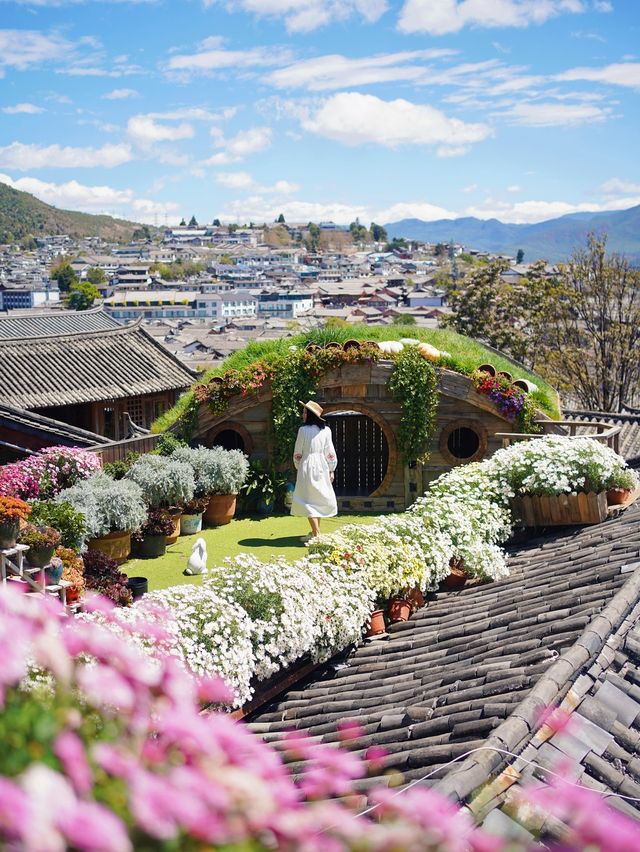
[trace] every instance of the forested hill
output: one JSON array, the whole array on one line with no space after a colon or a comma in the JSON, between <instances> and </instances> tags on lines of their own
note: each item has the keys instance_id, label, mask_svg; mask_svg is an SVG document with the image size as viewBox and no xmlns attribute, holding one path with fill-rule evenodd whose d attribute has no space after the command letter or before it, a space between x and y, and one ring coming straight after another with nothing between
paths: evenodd
<instances>
[{"instance_id":1,"label":"forested hill","mask_svg":"<svg viewBox=\"0 0 640 852\"><path fill-rule=\"evenodd\" d=\"M46 234L67 234L75 238L91 236L99 236L108 241L129 241L140 225L124 220L116 219L106 215L95 215L58 209L41 201L31 194L14 189L0 182L0 243L18 242L30 235L35 236Z\"/></svg>"},{"instance_id":2,"label":"forested hill","mask_svg":"<svg viewBox=\"0 0 640 852\"><path fill-rule=\"evenodd\" d=\"M469 248L515 256L519 249L523 249L525 262L543 258L551 262L566 261L575 249L586 245L587 235L591 232L608 234L607 251L623 254L635 265L640 264L640 205L625 210L600 213L573 214L530 225L519 225L504 223L496 219L484 220L471 217L427 222L419 219L407 219L385 225L389 237L401 237L433 243L453 241Z\"/></svg>"}]
</instances>

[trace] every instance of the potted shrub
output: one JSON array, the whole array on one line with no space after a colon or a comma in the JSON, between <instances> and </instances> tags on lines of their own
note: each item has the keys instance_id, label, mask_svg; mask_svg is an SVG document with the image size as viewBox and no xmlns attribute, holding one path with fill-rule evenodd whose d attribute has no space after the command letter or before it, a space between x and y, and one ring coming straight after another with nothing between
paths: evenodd
<instances>
[{"instance_id":1,"label":"potted shrub","mask_svg":"<svg viewBox=\"0 0 640 852\"><path fill-rule=\"evenodd\" d=\"M628 468L625 469L621 468L613 473L606 483L606 489L607 503L610 505L620 505L624 503L634 489L638 487L638 476L632 469Z\"/></svg>"},{"instance_id":2,"label":"potted shrub","mask_svg":"<svg viewBox=\"0 0 640 852\"><path fill-rule=\"evenodd\" d=\"M90 550L83 555L84 571L84 577L87 589L98 592L111 600L119 606L130 606L133 600L132 592L128 586L128 576L119 570L117 561L108 557L105 553L97 550Z\"/></svg>"},{"instance_id":3,"label":"potted shrub","mask_svg":"<svg viewBox=\"0 0 640 852\"><path fill-rule=\"evenodd\" d=\"M201 531L202 525L203 514L209 503L209 496L196 497L184 505L181 521L180 535L192 535Z\"/></svg>"},{"instance_id":4,"label":"potted shrub","mask_svg":"<svg viewBox=\"0 0 640 852\"><path fill-rule=\"evenodd\" d=\"M175 543L180 532L180 519L184 504L193 499L195 485L193 469L191 465L173 456L168 457L148 454L139 458L126 473L124 481L129 480L138 484L142 491L144 500L149 508L153 510L165 509L170 513L174 523L173 531L167 536L167 543Z\"/></svg>"},{"instance_id":5,"label":"potted shrub","mask_svg":"<svg viewBox=\"0 0 640 852\"><path fill-rule=\"evenodd\" d=\"M82 512L78 511L70 504L66 502L59 503L51 501L34 501L31 505L30 521L34 524L52 527L60 533L61 537L60 543L62 547L77 550L81 547L86 531L85 517Z\"/></svg>"},{"instance_id":6,"label":"potted shrub","mask_svg":"<svg viewBox=\"0 0 640 852\"><path fill-rule=\"evenodd\" d=\"M167 510L151 510L146 521L137 531L132 534L132 539L135 555L144 558L153 558L161 556L165 553L167 544L167 537L173 533L175 523Z\"/></svg>"},{"instance_id":7,"label":"potted shrub","mask_svg":"<svg viewBox=\"0 0 640 852\"><path fill-rule=\"evenodd\" d=\"M266 469L259 459L250 463L248 476L243 489L248 499L254 503L256 511L261 515L269 515L273 510L276 502L284 493L287 482L286 476L272 468Z\"/></svg>"},{"instance_id":8,"label":"potted shrub","mask_svg":"<svg viewBox=\"0 0 640 852\"><path fill-rule=\"evenodd\" d=\"M61 560L63 567L61 579L71 584L66 590L66 600L67 604L75 603L83 597L85 589L84 570L83 560L72 548L68 548L63 546L58 546L55 552L55 556Z\"/></svg>"},{"instance_id":9,"label":"potted shrub","mask_svg":"<svg viewBox=\"0 0 640 852\"><path fill-rule=\"evenodd\" d=\"M0 549L9 549L15 546L18 537L21 521L26 521L31 511L30 506L24 501L17 497L0 496Z\"/></svg>"},{"instance_id":10,"label":"potted shrub","mask_svg":"<svg viewBox=\"0 0 640 852\"><path fill-rule=\"evenodd\" d=\"M46 566L50 561L54 554L56 547L60 544L61 538L60 532L50 526L36 525L28 522L19 534L19 542L29 547L26 556L28 562L31 566L42 568Z\"/></svg>"},{"instance_id":11,"label":"potted shrub","mask_svg":"<svg viewBox=\"0 0 640 852\"><path fill-rule=\"evenodd\" d=\"M85 518L87 543L88 550L98 550L113 558L119 565L128 558L131 548L131 532L141 526L147 518L147 511L143 498L142 490L136 483L126 479L117 481L102 472L60 493L56 499L60 503L69 502L75 510L82 512Z\"/></svg>"},{"instance_id":12,"label":"potted shrub","mask_svg":"<svg viewBox=\"0 0 640 852\"><path fill-rule=\"evenodd\" d=\"M198 496L209 496L209 502L204 514L204 520L213 525L222 525L230 522L235 513L237 495L247 479L249 464L246 455L238 450L226 450L220 447L199 447L195 449L185 448L177 448L171 458L183 460L191 465L194 472Z\"/></svg>"}]
</instances>

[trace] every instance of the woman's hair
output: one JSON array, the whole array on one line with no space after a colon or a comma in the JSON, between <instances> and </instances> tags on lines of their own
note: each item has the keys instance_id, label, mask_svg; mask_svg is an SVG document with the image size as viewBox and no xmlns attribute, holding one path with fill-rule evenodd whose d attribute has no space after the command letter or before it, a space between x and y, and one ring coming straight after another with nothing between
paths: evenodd
<instances>
[{"instance_id":1,"label":"woman's hair","mask_svg":"<svg viewBox=\"0 0 640 852\"><path fill-rule=\"evenodd\" d=\"M306 412L306 416L305 425L316 425L319 429L323 429L327 424L321 419L312 411L308 408L305 408Z\"/></svg>"}]
</instances>

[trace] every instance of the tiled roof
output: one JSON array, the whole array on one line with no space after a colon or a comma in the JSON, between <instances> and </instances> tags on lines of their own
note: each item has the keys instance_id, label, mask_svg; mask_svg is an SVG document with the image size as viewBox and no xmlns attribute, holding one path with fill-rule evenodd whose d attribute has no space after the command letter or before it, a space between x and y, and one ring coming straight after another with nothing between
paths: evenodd
<instances>
[{"instance_id":1,"label":"tiled roof","mask_svg":"<svg viewBox=\"0 0 640 852\"><path fill-rule=\"evenodd\" d=\"M49 336L107 330L118 326L118 322L104 312L101 306L87 311L60 311L45 313L16 314L12 312L6 315L0 315L0 339Z\"/></svg>"},{"instance_id":2,"label":"tiled roof","mask_svg":"<svg viewBox=\"0 0 640 852\"><path fill-rule=\"evenodd\" d=\"M0 397L6 404L19 408L31 409L129 397L189 387L193 382L195 374L146 332L138 322L126 327L120 326L106 330L58 336L0 340Z\"/></svg>"},{"instance_id":3,"label":"tiled roof","mask_svg":"<svg viewBox=\"0 0 640 852\"><path fill-rule=\"evenodd\" d=\"M24 410L5 405L0 405L0 425L8 427L17 431L53 440L60 444L71 446L86 447L110 443L109 439L66 423Z\"/></svg>"},{"instance_id":4,"label":"tiled roof","mask_svg":"<svg viewBox=\"0 0 640 852\"><path fill-rule=\"evenodd\" d=\"M559 531L514 549L510 557L511 574L506 580L441 594L407 622L391 626L388 639L365 640L341 665L330 665L301 688L293 689L253 717L249 727L276 743L285 729L298 728L329 742L337 742L336 724L342 719L357 719L366 732L357 745L362 751L373 745L383 746L389 753L378 776L358 782L362 788L386 782L388 769L399 770L406 782L430 776L430 784L441 781L449 794L464 800L497 769L504 758L490 751L464 761L461 769L451 761L492 742L519 752L531 737L532 717L547 703L564 694L591 657L600 652L604 640L599 639L604 624L607 636L616 629L614 613L621 611L616 603L605 621L596 617L632 577L631 594L638 600L640 573L628 570L640 560L639 510L637 505L601 525ZM526 701L540 683L536 697Z\"/></svg>"},{"instance_id":5,"label":"tiled roof","mask_svg":"<svg viewBox=\"0 0 640 852\"><path fill-rule=\"evenodd\" d=\"M609 413L579 410L569 410L563 412L563 418L578 423L591 420L621 426L621 431L619 435L619 452L632 467L640 466L640 412L630 413Z\"/></svg>"}]
</instances>

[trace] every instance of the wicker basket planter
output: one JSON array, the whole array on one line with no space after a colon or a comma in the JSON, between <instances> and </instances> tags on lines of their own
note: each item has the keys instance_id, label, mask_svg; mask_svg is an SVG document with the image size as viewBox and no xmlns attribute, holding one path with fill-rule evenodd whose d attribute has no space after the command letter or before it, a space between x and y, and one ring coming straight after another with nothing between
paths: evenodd
<instances>
[{"instance_id":1,"label":"wicker basket planter","mask_svg":"<svg viewBox=\"0 0 640 852\"><path fill-rule=\"evenodd\" d=\"M607 519L607 495L605 491L597 493L564 494L555 496L535 496L525 495L514 498L511 502L511 508L514 516L520 520L524 526L533 527L564 525L586 525L599 523Z\"/></svg>"}]
</instances>

